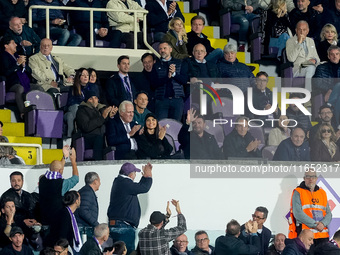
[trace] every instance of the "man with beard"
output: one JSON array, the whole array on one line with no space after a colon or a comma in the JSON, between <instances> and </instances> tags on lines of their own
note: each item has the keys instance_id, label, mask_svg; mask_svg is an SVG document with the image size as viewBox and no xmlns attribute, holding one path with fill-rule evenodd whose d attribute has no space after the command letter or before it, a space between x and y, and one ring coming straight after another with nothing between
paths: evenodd
<instances>
[{"instance_id":1,"label":"man with beard","mask_svg":"<svg viewBox=\"0 0 340 255\"><path fill-rule=\"evenodd\" d=\"M316 184L317 180L315 169L306 169L303 182L294 190L292 196L289 223L289 239L296 238L302 230L308 229L312 231L314 235L314 245L316 246L323 242L327 242L329 238L328 227L332 219L332 214L328 202L326 192Z\"/></svg>"}]
</instances>

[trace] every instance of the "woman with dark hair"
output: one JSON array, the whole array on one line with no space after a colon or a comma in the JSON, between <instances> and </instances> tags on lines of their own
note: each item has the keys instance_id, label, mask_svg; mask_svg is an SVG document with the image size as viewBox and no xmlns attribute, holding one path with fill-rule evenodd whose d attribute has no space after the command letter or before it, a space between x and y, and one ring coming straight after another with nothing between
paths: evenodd
<instances>
[{"instance_id":1,"label":"woman with dark hair","mask_svg":"<svg viewBox=\"0 0 340 255\"><path fill-rule=\"evenodd\" d=\"M152 159L163 159L170 158L170 154L173 149L165 137L166 131L166 127L160 127L158 121L153 113L148 113L145 118L145 122L144 131L142 135L136 137L137 145L138 145L138 149L136 153L138 158L141 159L151 158Z\"/></svg>"},{"instance_id":2,"label":"woman with dark hair","mask_svg":"<svg viewBox=\"0 0 340 255\"><path fill-rule=\"evenodd\" d=\"M277 127L271 130L269 134L268 143L269 146L277 146L284 140L290 137L290 130L287 126L289 123L289 121L285 121L288 119L287 116L283 115L281 115L278 122L277 123Z\"/></svg>"},{"instance_id":3,"label":"woman with dark hair","mask_svg":"<svg viewBox=\"0 0 340 255\"><path fill-rule=\"evenodd\" d=\"M102 87L101 86L99 78L96 70L92 68L88 68L89 78L89 82L86 88L86 90L91 90L95 92L98 98L100 103L107 105L106 96Z\"/></svg>"},{"instance_id":4,"label":"woman with dark hair","mask_svg":"<svg viewBox=\"0 0 340 255\"><path fill-rule=\"evenodd\" d=\"M118 241L114 243L113 244L114 251L113 254L124 255L128 254L127 253L127 249L125 244L126 243L122 241Z\"/></svg>"},{"instance_id":5,"label":"woman with dark hair","mask_svg":"<svg viewBox=\"0 0 340 255\"><path fill-rule=\"evenodd\" d=\"M74 122L76 115L76 113L80 104L84 99L85 97L84 95L85 89L89 81L89 74L86 68L81 68L75 73L74 83L72 87L73 88L69 90L67 106L67 111L64 116L64 120L66 121L67 125L67 136L69 139L72 135L74 128Z\"/></svg>"},{"instance_id":6,"label":"woman with dark hair","mask_svg":"<svg viewBox=\"0 0 340 255\"><path fill-rule=\"evenodd\" d=\"M72 190L65 193L63 200L64 208L60 210L58 216L54 222L50 227L50 233L46 241L46 246L53 246L59 240L63 238L67 240L72 248L77 254L80 250L82 246L82 242L81 237L74 213L80 206L80 200L81 202L80 194L76 191Z\"/></svg>"},{"instance_id":7,"label":"woman with dark hair","mask_svg":"<svg viewBox=\"0 0 340 255\"><path fill-rule=\"evenodd\" d=\"M339 148L336 143L337 139L333 128L330 124L326 123L322 123L324 124L321 124L317 132L315 139L311 140L310 142L311 156L311 160L313 161L332 162L336 162L340 161L340 153Z\"/></svg>"}]
</instances>

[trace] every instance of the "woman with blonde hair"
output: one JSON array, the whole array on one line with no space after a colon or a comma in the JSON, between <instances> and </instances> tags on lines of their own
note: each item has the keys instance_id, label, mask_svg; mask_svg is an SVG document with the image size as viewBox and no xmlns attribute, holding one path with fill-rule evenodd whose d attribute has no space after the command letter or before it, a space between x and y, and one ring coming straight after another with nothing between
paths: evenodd
<instances>
[{"instance_id":1,"label":"woman with blonde hair","mask_svg":"<svg viewBox=\"0 0 340 255\"><path fill-rule=\"evenodd\" d=\"M311 140L310 142L311 156L311 160L314 161L329 162L340 161L340 153L339 148L336 143L337 139L333 128L330 124L326 123L322 123L324 124L321 124L317 132L315 139Z\"/></svg>"},{"instance_id":2,"label":"woman with blonde hair","mask_svg":"<svg viewBox=\"0 0 340 255\"><path fill-rule=\"evenodd\" d=\"M189 57L189 54L188 54L186 45L188 41L187 35L185 29L184 24L182 19L178 17L174 17L169 23L169 29L165 36L163 37L163 41L167 41L172 48L171 56L177 59L183 59Z\"/></svg>"},{"instance_id":3,"label":"woman with blonde hair","mask_svg":"<svg viewBox=\"0 0 340 255\"><path fill-rule=\"evenodd\" d=\"M320 35L321 41L317 46L317 51L320 58L320 61L329 61L327 52L328 48L332 45L338 45L338 34L336 29L335 26L329 23L322 28Z\"/></svg>"}]
</instances>

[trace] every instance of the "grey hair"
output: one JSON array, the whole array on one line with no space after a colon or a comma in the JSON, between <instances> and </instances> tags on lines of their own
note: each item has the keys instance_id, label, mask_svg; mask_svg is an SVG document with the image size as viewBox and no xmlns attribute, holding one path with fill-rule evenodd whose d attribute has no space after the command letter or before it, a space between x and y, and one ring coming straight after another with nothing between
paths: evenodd
<instances>
[{"instance_id":1,"label":"grey hair","mask_svg":"<svg viewBox=\"0 0 340 255\"><path fill-rule=\"evenodd\" d=\"M125 112L126 110L126 105L129 104L133 106L132 102L127 100L123 101L119 106L119 112L122 113L120 112Z\"/></svg>"},{"instance_id":2,"label":"grey hair","mask_svg":"<svg viewBox=\"0 0 340 255\"><path fill-rule=\"evenodd\" d=\"M329 54L332 50L338 50L340 53L340 47L336 45L332 45L328 48L327 53L328 56Z\"/></svg>"},{"instance_id":3,"label":"grey hair","mask_svg":"<svg viewBox=\"0 0 340 255\"><path fill-rule=\"evenodd\" d=\"M95 180L99 179L99 175L95 172L89 172L85 175L85 179L84 180L86 185L88 185L92 184Z\"/></svg>"},{"instance_id":4,"label":"grey hair","mask_svg":"<svg viewBox=\"0 0 340 255\"><path fill-rule=\"evenodd\" d=\"M306 24L309 30L309 25L307 21L303 20L301 20L296 24L296 28L301 24Z\"/></svg>"},{"instance_id":5,"label":"grey hair","mask_svg":"<svg viewBox=\"0 0 340 255\"><path fill-rule=\"evenodd\" d=\"M109 232L108 224L106 223L102 223L98 225L94 228L94 235L96 238L100 238L104 236L107 233L105 232Z\"/></svg>"},{"instance_id":6,"label":"grey hair","mask_svg":"<svg viewBox=\"0 0 340 255\"><path fill-rule=\"evenodd\" d=\"M237 45L232 43L229 43L225 45L223 52L226 53L233 52L237 52Z\"/></svg>"}]
</instances>

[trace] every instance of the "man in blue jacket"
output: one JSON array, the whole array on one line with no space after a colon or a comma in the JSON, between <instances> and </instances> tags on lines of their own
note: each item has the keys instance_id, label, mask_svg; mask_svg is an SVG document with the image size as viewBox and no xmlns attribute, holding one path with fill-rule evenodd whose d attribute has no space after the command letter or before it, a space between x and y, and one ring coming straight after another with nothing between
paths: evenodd
<instances>
[{"instance_id":1,"label":"man in blue jacket","mask_svg":"<svg viewBox=\"0 0 340 255\"><path fill-rule=\"evenodd\" d=\"M138 183L134 182L137 172L142 172L133 163L124 163L121 168L119 174L115 179L112 186L110 198L110 202L107 214L109 219L110 231L113 241L124 241L128 250L127 254L130 254L135 248L135 231L138 226L141 215L141 210L137 194L147 193L150 189L152 184L152 165L149 163L142 167L143 170L141 179Z\"/></svg>"}]
</instances>

